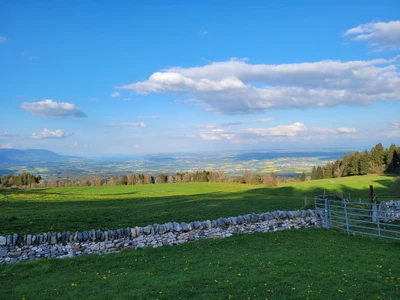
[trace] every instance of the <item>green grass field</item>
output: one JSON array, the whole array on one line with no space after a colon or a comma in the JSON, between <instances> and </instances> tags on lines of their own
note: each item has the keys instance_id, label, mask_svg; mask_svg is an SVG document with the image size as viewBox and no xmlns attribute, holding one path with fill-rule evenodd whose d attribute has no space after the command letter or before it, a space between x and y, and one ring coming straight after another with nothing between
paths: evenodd
<instances>
[{"instance_id":1,"label":"green grass field","mask_svg":"<svg viewBox=\"0 0 400 300\"><path fill-rule=\"evenodd\" d=\"M320 229L304 229L261 234L241 235L225 239L207 240L172 247L150 248L100 256L92 255L70 259L57 259L26 262L0 266L0 283L1 299L182 299L364 299L399 299L400 269L399 243L357 236L353 237L337 232Z\"/></svg>"},{"instance_id":2,"label":"green grass field","mask_svg":"<svg viewBox=\"0 0 400 300\"><path fill-rule=\"evenodd\" d=\"M172 247L150 248L100 256L92 255L73 258L30 261L0 266L0 299L250 299L399 299L400 269L399 242L356 236L348 236L343 233L321 229L304 229L251 235L238 235L227 239L207 240ZM346 197L368 199L368 188L371 183L378 195L391 195L399 192L399 185L394 176L364 176L286 184L271 188L234 184L195 183L133 186L15 190L0 190L0 234L9 232L30 233L53 230L80 230L96 228L115 228L173 221L192 221L282 209L297 209L303 207L305 194L310 202L316 194L335 192L342 193Z\"/></svg>"},{"instance_id":3,"label":"green grass field","mask_svg":"<svg viewBox=\"0 0 400 300\"><path fill-rule=\"evenodd\" d=\"M72 187L66 188L20 189L6 189L0 190L0 235L9 234L15 232L21 234L54 231L80 231L94 229L115 229L123 227L145 226L149 224L170 222L168 221L185 222L198 221L241 215L253 212L260 212L280 210L292 210L302 208L304 204L304 196L308 197L309 203L313 203L313 197L326 191L327 193L335 191L353 199L361 198L368 202L368 188L370 184L374 185L376 194L387 195L392 194L395 177L385 176L361 176L334 179L284 184L272 188L230 183L191 183L151 185L104 187Z\"/></svg>"}]
</instances>

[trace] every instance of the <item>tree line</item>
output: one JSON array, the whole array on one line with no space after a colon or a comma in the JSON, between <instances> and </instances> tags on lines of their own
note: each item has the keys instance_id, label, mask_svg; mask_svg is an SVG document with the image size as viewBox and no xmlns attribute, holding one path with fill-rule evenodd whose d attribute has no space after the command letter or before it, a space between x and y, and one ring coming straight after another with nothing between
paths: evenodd
<instances>
[{"instance_id":1,"label":"tree line","mask_svg":"<svg viewBox=\"0 0 400 300\"><path fill-rule=\"evenodd\" d=\"M362 153L358 151L347 154L345 152L341 160L337 160L334 162L329 162L324 166L312 166L311 175L308 179L315 180L326 178L334 178L358 175L375 174L392 173L400 170L400 148L394 144L391 144L389 148L384 148L381 143L377 143L370 151L366 150ZM307 180L307 176L304 172L300 177L301 182Z\"/></svg>"},{"instance_id":2,"label":"tree line","mask_svg":"<svg viewBox=\"0 0 400 300\"><path fill-rule=\"evenodd\" d=\"M29 173L25 173L18 175L8 175L0 178L0 187L60 187L83 186L107 186L130 185L155 184L164 184L186 182L230 182L257 185L273 186L279 183L287 181L297 181L297 178L285 178L277 176L273 173L262 176L260 174L247 170L240 176L230 177L225 171L207 171L195 172L176 173L173 175L159 174L155 177L150 174L126 174L120 177L112 176L108 178L92 175L82 179L70 179L69 177L62 179L52 180L48 182L43 180L40 175L36 176Z\"/></svg>"},{"instance_id":3,"label":"tree line","mask_svg":"<svg viewBox=\"0 0 400 300\"><path fill-rule=\"evenodd\" d=\"M10 174L2 177L0 177L0 186L8 187L15 186L24 187L28 187L35 186L39 184L42 178L40 175L35 175L25 172L24 173L16 175L14 175Z\"/></svg>"}]
</instances>

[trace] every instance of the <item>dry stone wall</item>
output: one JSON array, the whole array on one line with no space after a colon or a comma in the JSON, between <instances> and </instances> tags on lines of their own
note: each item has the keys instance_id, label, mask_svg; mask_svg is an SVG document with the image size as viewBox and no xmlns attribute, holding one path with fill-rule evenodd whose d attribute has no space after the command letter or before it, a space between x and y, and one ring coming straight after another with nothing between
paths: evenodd
<instances>
[{"instance_id":1,"label":"dry stone wall","mask_svg":"<svg viewBox=\"0 0 400 300\"><path fill-rule=\"evenodd\" d=\"M125 228L114 230L95 230L73 233L68 231L55 233L55 232L21 235L16 234L5 236L0 236L0 263L6 263L45 258L71 258L76 256L94 253L103 254L129 249L133 249L149 247L160 247L166 245L175 245L207 238L220 238L229 237L235 234L242 234L258 232L269 232L288 229L294 229L314 227L320 227L315 210L300 210L298 211L279 211L256 214L254 213L241 216L186 223L169 222L164 224L154 224L143 227Z\"/></svg>"}]
</instances>

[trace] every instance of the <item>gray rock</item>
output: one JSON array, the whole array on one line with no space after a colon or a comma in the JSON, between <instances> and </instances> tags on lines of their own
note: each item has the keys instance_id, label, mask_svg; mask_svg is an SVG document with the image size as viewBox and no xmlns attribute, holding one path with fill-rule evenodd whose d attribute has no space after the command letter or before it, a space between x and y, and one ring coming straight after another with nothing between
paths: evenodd
<instances>
[{"instance_id":1,"label":"gray rock","mask_svg":"<svg viewBox=\"0 0 400 300\"><path fill-rule=\"evenodd\" d=\"M142 248L146 247L145 243L141 242L143 243L139 243L137 246L137 248Z\"/></svg>"},{"instance_id":2,"label":"gray rock","mask_svg":"<svg viewBox=\"0 0 400 300\"><path fill-rule=\"evenodd\" d=\"M150 225L147 226L143 228L143 232L145 235L149 235L150 234L152 230L152 226Z\"/></svg>"},{"instance_id":3,"label":"gray rock","mask_svg":"<svg viewBox=\"0 0 400 300\"><path fill-rule=\"evenodd\" d=\"M2 258L6 256L8 252L8 250L6 248L2 249L4 248L0 248L0 258Z\"/></svg>"},{"instance_id":4,"label":"gray rock","mask_svg":"<svg viewBox=\"0 0 400 300\"><path fill-rule=\"evenodd\" d=\"M184 232L188 232L189 231L189 227L186 223L182 222L181 225L182 231Z\"/></svg>"},{"instance_id":5,"label":"gray rock","mask_svg":"<svg viewBox=\"0 0 400 300\"><path fill-rule=\"evenodd\" d=\"M13 236L12 240L12 244L16 245L17 243L18 234L14 233Z\"/></svg>"},{"instance_id":6,"label":"gray rock","mask_svg":"<svg viewBox=\"0 0 400 300\"><path fill-rule=\"evenodd\" d=\"M7 238L7 245L13 245L13 236L12 235L8 235Z\"/></svg>"},{"instance_id":7,"label":"gray rock","mask_svg":"<svg viewBox=\"0 0 400 300\"><path fill-rule=\"evenodd\" d=\"M257 222L258 220L259 222L259 215L254 213L250 215L251 221L253 223Z\"/></svg>"},{"instance_id":8,"label":"gray rock","mask_svg":"<svg viewBox=\"0 0 400 300\"><path fill-rule=\"evenodd\" d=\"M92 243L94 244L91 244L89 248L91 249L89 250L95 251L99 251L100 249L100 245L96 243Z\"/></svg>"},{"instance_id":9,"label":"gray rock","mask_svg":"<svg viewBox=\"0 0 400 300\"><path fill-rule=\"evenodd\" d=\"M28 233L26 241L26 245L30 246L32 243L32 236L33 235L29 234Z\"/></svg>"},{"instance_id":10,"label":"gray rock","mask_svg":"<svg viewBox=\"0 0 400 300\"><path fill-rule=\"evenodd\" d=\"M206 223L206 227L209 231L212 227L212 224L210 220L206 220L205 223Z\"/></svg>"},{"instance_id":11,"label":"gray rock","mask_svg":"<svg viewBox=\"0 0 400 300\"><path fill-rule=\"evenodd\" d=\"M216 222L217 222L217 226L221 227L225 226L225 222L224 222L223 218L218 218Z\"/></svg>"},{"instance_id":12,"label":"gray rock","mask_svg":"<svg viewBox=\"0 0 400 300\"><path fill-rule=\"evenodd\" d=\"M51 233L50 240L50 244L56 244L57 242L57 236L54 232L52 235Z\"/></svg>"},{"instance_id":13,"label":"gray rock","mask_svg":"<svg viewBox=\"0 0 400 300\"><path fill-rule=\"evenodd\" d=\"M166 225L160 225L159 230L159 234L164 234L167 230L165 226Z\"/></svg>"},{"instance_id":14,"label":"gray rock","mask_svg":"<svg viewBox=\"0 0 400 300\"><path fill-rule=\"evenodd\" d=\"M174 231L178 232L182 231L182 228L179 223L175 222L173 222L173 225Z\"/></svg>"},{"instance_id":15,"label":"gray rock","mask_svg":"<svg viewBox=\"0 0 400 300\"><path fill-rule=\"evenodd\" d=\"M7 245L7 238L4 236L0 236L0 246L4 246Z\"/></svg>"},{"instance_id":16,"label":"gray rock","mask_svg":"<svg viewBox=\"0 0 400 300\"><path fill-rule=\"evenodd\" d=\"M293 219L294 216L292 212L288 211L286 211L286 214L287 218L292 219Z\"/></svg>"},{"instance_id":17,"label":"gray rock","mask_svg":"<svg viewBox=\"0 0 400 300\"><path fill-rule=\"evenodd\" d=\"M168 232L172 232L174 228L172 223L170 222L166 223L165 224L167 231Z\"/></svg>"}]
</instances>

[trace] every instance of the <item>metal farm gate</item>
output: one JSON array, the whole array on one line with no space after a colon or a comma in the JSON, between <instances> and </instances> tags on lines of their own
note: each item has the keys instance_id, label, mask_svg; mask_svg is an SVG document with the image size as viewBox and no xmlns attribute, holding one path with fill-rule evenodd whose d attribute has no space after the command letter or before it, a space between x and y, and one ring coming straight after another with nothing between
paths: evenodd
<instances>
[{"instance_id":1,"label":"metal farm gate","mask_svg":"<svg viewBox=\"0 0 400 300\"><path fill-rule=\"evenodd\" d=\"M376 236L391 239L400 240L400 201L393 200L377 202L350 202L346 199L336 200L332 200L327 196L320 196L315 198L315 209L322 227L327 228L332 228L341 230L348 234L358 234Z\"/></svg>"}]
</instances>

